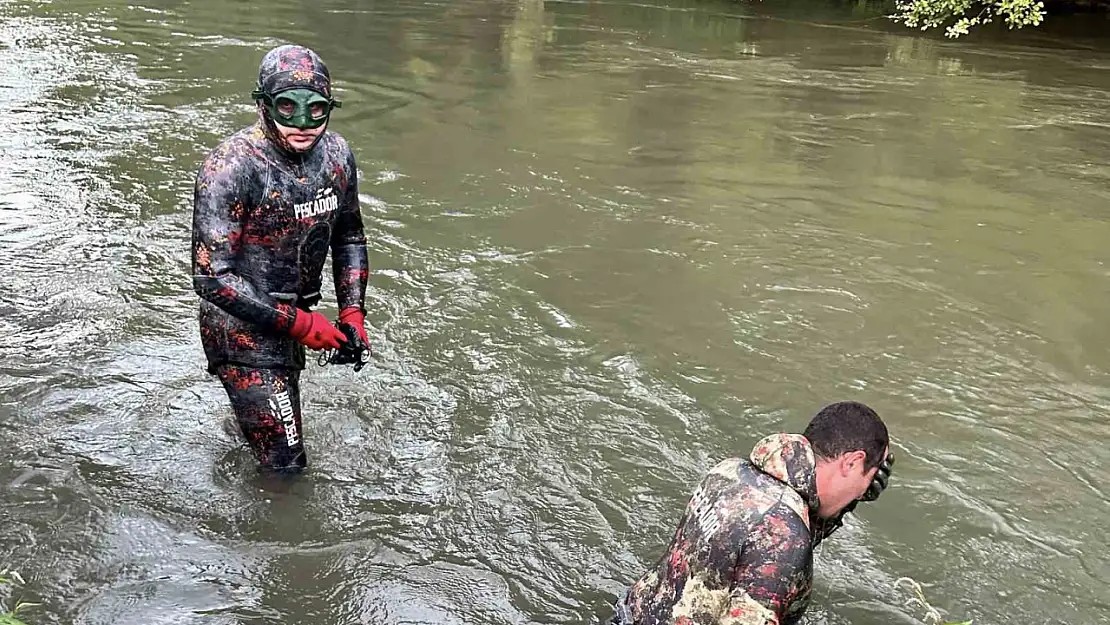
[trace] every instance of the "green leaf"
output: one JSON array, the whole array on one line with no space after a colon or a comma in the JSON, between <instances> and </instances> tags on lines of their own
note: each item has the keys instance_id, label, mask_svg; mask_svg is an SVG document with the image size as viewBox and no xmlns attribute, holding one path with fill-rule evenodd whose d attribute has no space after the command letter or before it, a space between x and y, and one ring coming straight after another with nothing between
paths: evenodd
<instances>
[{"instance_id":1,"label":"green leaf","mask_svg":"<svg viewBox=\"0 0 1110 625\"><path fill-rule=\"evenodd\" d=\"M894 0L895 12L888 17L909 27L924 30L944 27L946 36L956 38L967 35L971 29L991 22L996 19L1004 21L1010 29L1042 24L1046 14L1043 0Z\"/></svg>"},{"instance_id":2,"label":"green leaf","mask_svg":"<svg viewBox=\"0 0 1110 625\"><path fill-rule=\"evenodd\" d=\"M40 606L43 605L39 603L25 602L19 602L12 611L12 614L18 614L22 610L27 608Z\"/></svg>"},{"instance_id":3,"label":"green leaf","mask_svg":"<svg viewBox=\"0 0 1110 625\"><path fill-rule=\"evenodd\" d=\"M0 625L28 625L17 618L11 613L6 613L4 614L0 614Z\"/></svg>"}]
</instances>

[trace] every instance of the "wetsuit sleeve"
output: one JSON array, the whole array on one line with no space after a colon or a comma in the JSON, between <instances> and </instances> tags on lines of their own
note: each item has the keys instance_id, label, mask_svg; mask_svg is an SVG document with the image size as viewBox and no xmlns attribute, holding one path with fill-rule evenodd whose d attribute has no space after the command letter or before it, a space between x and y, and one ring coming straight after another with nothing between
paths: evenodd
<instances>
[{"instance_id":1,"label":"wetsuit sleeve","mask_svg":"<svg viewBox=\"0 0 1110 625\"><path fill-rule=\"evenodd\" d=\"M787 609L808 585L809 565L809 533L801 521L788 512L773 508L761 522L753 527L738 559L734 570L728 609L720 621L720 625L781 625Z\"/></svg>"},{"instance_id":2,"label":"wetsuit sleeve","mask_svg":"<svg viewBox=\"0 0 1110 625\"><path fill-rule=\"evenodd\" d=\"M194 189L192 260L193 286L198 295L233 316L262 327L287 332L292 326L296 311L289 305L278 302L251 283L238 263L241 236L248 208L258 203L263 190L256 168L250 161L245 146L229 142L220 146L209 155L198 173Z\"/></svg>"},{"instance_id":3,"label":"wetsuit sleeve","mask_svg":"<svg viewBox=\"0 0 1110 625\"><path fill-rule=\"evenodd\" d=\"M345 167L347 171L348 181L333 231L331 244L332 252L334 282L338 309L342 310L349 307L357 307L365 313L364 303L369 271L365 235L358 194L358 172L353 154L348 149Z\"/></svg>"}]
</instances>

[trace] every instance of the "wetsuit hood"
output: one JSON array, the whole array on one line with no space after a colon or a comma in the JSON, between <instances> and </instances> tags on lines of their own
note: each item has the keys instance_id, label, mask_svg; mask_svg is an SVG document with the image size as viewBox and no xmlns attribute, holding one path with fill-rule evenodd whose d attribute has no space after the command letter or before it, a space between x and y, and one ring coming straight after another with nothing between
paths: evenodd
<instances>
[{"instance_id":1,"label":"wetsuit hood","mask_svg":"<svg viewBox=\"0 0 1110 625\"><path fill-rule=\"evenodd\" d=\"M311 49L299 45L286 44L274 48L267 52L260 63L257 85L252 95L257 102L261 122L269 140L289 156L299 154L282 137L277 128L268 108L263 99L291 89L309 89L332 101L332 88L329 70L321 58ZM318 140L304 152L311 151L319 141Z\"/></svg>"},{"instance_id":2,"label":"wetsuit hood","mask_svg":"<svg viewBox=\"0 0 1110 625\"><path fill-rule=\"evenodd\" d=\"M301 88L315 91L326 97L331 97L331 80L329 71L326 65L314 51L302 46L287 44L272 49L264 56L260 64L257 87L259 91L268 94L275 94L288 89Z\"/></svg>"},{"instance_id":3,"label":"wetsuit hood","mask_svg":"<svg viewBox=\"0 0 1110 625\"><path fill-rule=\"evenodd\" d=\"M818 509L816 458L810 443L805 437L799 434L780 433L768 436L760 440L754 447L749 458L753 465L768 475L784 483L800 495L811 510Z\"/></svg>"}]
</instances>

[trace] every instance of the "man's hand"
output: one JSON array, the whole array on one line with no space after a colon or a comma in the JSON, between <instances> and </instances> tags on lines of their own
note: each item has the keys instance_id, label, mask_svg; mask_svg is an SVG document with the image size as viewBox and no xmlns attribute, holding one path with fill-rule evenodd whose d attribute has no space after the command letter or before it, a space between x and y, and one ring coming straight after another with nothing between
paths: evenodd
<instances>
[{"instance_id":1,"label":"man's hand","mask_svg":"<svg viewBox=\"0 0 1110 625\"><path fill-rule=\"evenodd\" d=\"M356 372L360 371L368 362L367 355L370 351L368 337L364 325L364 314L359 307L349 307L342 310L336 323L335 328L345 336L346 342L337 350L323 355L320 361L320 365L333 364L340 365L353 364Z\"/></svg>"},{"instance_id":2,"label":"man's hand","mask_svg":"<svg viewBox=\"0 0 1110 625\"><path fill-rule=\"evenodd\" d=\"M336 349L348 339L339 329L332 325L324 315L318 312L307 312L298 308L290 334L300 343L313 350Z\"/></svg>"},{"instance_id":3,"label":"man's hand","mask_svg":"<svg viewBox=\"0 0 1110 625\"><path fill-rule=\"evenodd\" d=\"M369 349L369 341L367 333L364 326L365 316L363 312L357 307L354 306L343 309L339 314L338 319L338 325L348 325L354 328L357 335L361 340L365 349Z\"/></svg>"}]
</instances>

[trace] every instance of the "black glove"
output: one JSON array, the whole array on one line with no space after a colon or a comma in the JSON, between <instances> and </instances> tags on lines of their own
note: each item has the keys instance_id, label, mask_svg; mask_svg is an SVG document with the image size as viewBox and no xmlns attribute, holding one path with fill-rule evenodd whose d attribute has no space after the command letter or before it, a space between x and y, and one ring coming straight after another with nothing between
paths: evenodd
<instances>
[{"instance_id":1,"label":"black glove","mask_svg":"<svg viewBox=\"0 0 1110 625\"><path fill-rule=\"evenodd\" d=\"M881 464L866 492L861 496L860 501L870 502L877 500L881 493L887 488L894 463L894 455L890 453Z\"/></svg>"}]
</instances>

